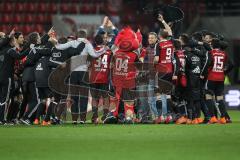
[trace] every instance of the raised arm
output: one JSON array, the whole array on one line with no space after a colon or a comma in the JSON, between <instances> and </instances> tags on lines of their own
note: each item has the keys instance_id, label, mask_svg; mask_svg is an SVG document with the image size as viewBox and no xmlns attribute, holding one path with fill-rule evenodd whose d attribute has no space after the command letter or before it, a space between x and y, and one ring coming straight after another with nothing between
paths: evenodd
<instances>
[{"instance_id":1,"label":"raised arm","mask_svg":"<svg viewBox=\"0 0 240 160\"><path fill-rule=\"evenodd\" d=\"M160 14L158 15L158 19L161 23L162 21L162 25L163 24L165 29L168 33L169 36L172 36L172 30L170 26L166 23L162 15Z\"/></svg>"},{"instance_id":2,"label":"raised arm","mask_svg":"<svg viewBox=\"0 0 240 160\"><path fill-rule=\"evenodd\" d=\"M59 50L63 50L67 49L71 47L76 48L76 44L75 46L76 41L74 40L75 41L70 41L66 43L62 44L55 45L57 46L55 47Z\"/></svg>"},{"instance_id":3,"label":"raised arm","mask_svg":"<svg viewBox=\"0 0 240 160\"><path fill-rule=\"evenodd\" d=\"M110 47L114 44L115 39L118 34L119 31L118 30L114 25L111 20L108 19L107 24L107 26L111 28L112 32L114 35L111 40L108 44L109 44L109 48Z\"/></svg>"},{"instance_id":4,"label":"raised arm","mask_svg":"<svg viewBox=\"0 0 240 160\"><path fill-rule=\"evenodd\" d=\"M9 49L7 53L13 58L16 59L21 59L26 56L28 55L29 51L29 49L26 50L20 53L18 53L14 48L10 48L12 49Z\"/></svg>"},{"instance_id":5,"label":"raised arm","mask_svg":"<svg viewBox=\"0 0 240 160\"><path fill-rule=\"evenodd\" d=\"M0 49L1 49L5 46L10 42L11 38L14 34L15 33L15 29L13 29L10 33L10 34L6 36L6 37L1 39L0 42Z\"/></svg>"},{"instance_id":6,"label":"raised arm","mask_svg":"<svg viewBox=\"0 0 240 160\"><path fill-rule=\"evenodd\" d=\"M106 49L104 48L101 49L97 51L95 51L91 43L89 42L88 42L84 45L86 45L86 51L90 56L95 57L95 58L100 56L105 53Z\"/></svg>"},{"instance_id":7,"label":"raised arm","mask_svg":"<svg viewBox=\"0 0 240 160\"><path fill-rule=\"evenodd\" d=\"M104 29L106 27L108 20L108 18L109 17L105 16L101 25L98 29L97 34L101 34L105 32Z\"/></svg>"}]
</instances>

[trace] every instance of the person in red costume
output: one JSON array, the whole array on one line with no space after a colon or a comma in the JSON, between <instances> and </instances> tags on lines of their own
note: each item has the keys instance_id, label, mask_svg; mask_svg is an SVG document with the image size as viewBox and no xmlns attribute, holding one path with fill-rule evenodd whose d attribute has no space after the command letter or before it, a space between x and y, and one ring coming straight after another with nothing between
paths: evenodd
<instances>
[{"instance_id":1,"label":"person in red costume","mask_svg":"<svg viewBox=\"0 0 240 160\"><path fill-rule=\"evenodd\" d=\"M141 45L142 38L141 34L139 30L135 33L130 27L126 27L120 31L115 41L115 45L117 48L112 60L112 80L115 91L115 96L117 100L117 102L116 106L109 114L105 120L104 123L110 123L117 122L116 120L118 116L120 99L123 100L124 104L124 108L125 120L126 123L133 123L134 113L134 101L136 97L135 94L135 90L136 84L135 80L137 75L137 69L135 65L138 60L138 51L137 51Z\"/></svg>"}]
</instances>

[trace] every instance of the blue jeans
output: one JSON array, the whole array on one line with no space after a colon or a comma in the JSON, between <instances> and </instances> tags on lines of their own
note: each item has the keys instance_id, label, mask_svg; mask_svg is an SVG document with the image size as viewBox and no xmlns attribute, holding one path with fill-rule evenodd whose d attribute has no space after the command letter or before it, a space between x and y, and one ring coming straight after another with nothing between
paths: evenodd
<instances>
[{"instance_id":1,"label":"blue jeans","mask_svg":"<svg viewBox=\"0 0 240 160\"><path fill-rule=\"evenodd\" d=\"M162 115L166 116L168 111L167 108L167 96L164 94L161 95L162 107Z\"/></svg>"},{"instance_id":2,"label":"blue jeans","mask_svg":"<svg viewBox=\"0 0 240 160\"><path fill-rule=\"evenodd\" d=\"M151 79L150 78L148 85L148 103L150 107L152 114L156 117L160 116L159 115L158 110L157 112L156 102L156 98L154 90L155 86L155 80Z\"/></svg>"},{"instance_id":3,"label":"blue jeans","mask_svg":"<svg viewBox=\"0 0 240 160\"><path fill-rule=\"evenodd\" d=\"M148 101L148 97L144 97L144 95L141 95L141 92L139 92L139 103L138 114L141 118L145 118L149 116L150 111ZM139 85L136 87L137 91L148 91L148 85L142 84L144 85Z\"/></svg>"}]
</instances>

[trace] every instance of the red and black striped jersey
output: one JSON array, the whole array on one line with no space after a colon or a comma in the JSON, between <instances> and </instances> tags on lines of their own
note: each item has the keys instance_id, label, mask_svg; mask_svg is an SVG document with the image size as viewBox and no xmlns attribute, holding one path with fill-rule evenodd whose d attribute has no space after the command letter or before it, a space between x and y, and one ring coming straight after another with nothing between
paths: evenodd
<instances>
[{"instance_id":1,"label":"red and black striped jersey","mask_svg":"<svg viewBox=\"0 0 240 160\"><path fill-rule=\"evenodd\" d=\"M209 67L208 72L208 80L215 81L224 81L225 76L224 72L224 68L227 62L227 56L225 52L219 49L214 49L210 51L210 53L212 61L213 61L211 66Z\"/></svg>"},{"instance_id":2,"label":"red and black striped jersey","mask_svg":"<svg viewBox=\"0 0 240 160\"><path fill-rule=\"evenodd\" d=\"M163 41L159 42L156 52L156 56L159 56L159 61L157 66L156 67L156 68L158 72L167 73L172 73L173 71L173 62L172 64L174 53L174 47L172 41L173 40L165 40L167 41Z\"/></svg>"}]
</instances>

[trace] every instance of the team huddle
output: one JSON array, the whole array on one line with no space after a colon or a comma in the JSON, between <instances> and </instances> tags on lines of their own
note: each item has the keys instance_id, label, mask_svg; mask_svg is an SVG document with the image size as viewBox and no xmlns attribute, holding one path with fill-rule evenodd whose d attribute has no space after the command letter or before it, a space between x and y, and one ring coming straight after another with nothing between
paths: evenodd
<instances>
[{"instance_id":1,"label":"team huddle","mask_svg":"<svg viewBox=\"0 0 240 160\"><path fill-rule=\"evenodd\" d=\"M56 33L52 28L42 37L36 32L30 33L26 42L22 33L13 30L7 35L0 33L0 125L8 124L43 125L59 124L63 123L62 119L67 108L71 109L72 124L83 124L87 122L88 103L91 103L91 121L96 124L100 123L109 124L125 123L129 124L138 123L160 124L165 123L187 124L218 123L224 124L231 123L231 119L226 109L223 96L225 75L230 72L233 66L225 51L228 45L222 36L206 31L195 32L191 35L185 34L175 37L170 26L165 21L162 15L158 15L158 21L164 26L158 33L152 32L148 33L148 46L142 46L142 35L140 29L135 31L128 26L118 31L109 18L105 17L91 44L87 39L87 31L83 29L78 30L75 37L62 37L57 39Z\"/></svg>"}]
</instances>

